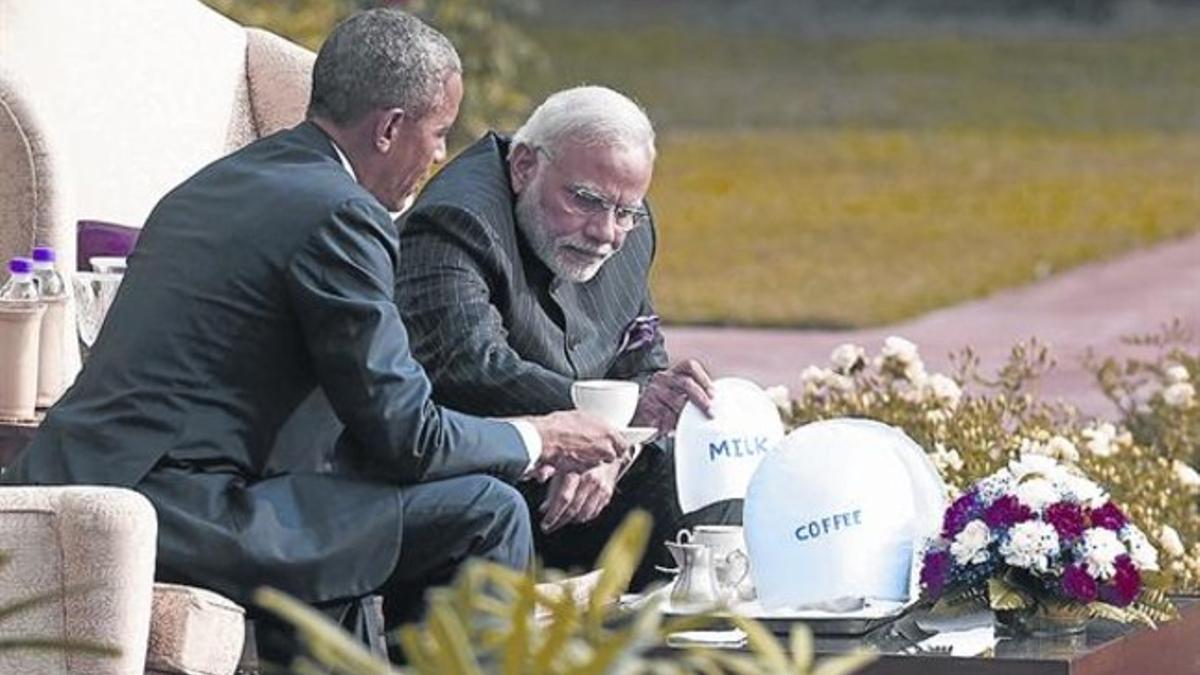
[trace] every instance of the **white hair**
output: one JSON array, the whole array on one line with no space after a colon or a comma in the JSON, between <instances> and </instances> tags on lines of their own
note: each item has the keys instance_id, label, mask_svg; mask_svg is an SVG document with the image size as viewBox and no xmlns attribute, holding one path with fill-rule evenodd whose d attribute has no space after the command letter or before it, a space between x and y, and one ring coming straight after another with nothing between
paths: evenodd
<instances>
[{"instance_id":1,"label":"white hair","mask_svg":"<svg viewBox=\"0 0 1200 675\"><path fill-rule=\"evenodd\" d=\"M522 144L535 148L542 147L553 154L564 142L570 141L585 146L601 147L624 146L631 148L644 148L652 160L656 154L654 129L644 111L637 103L620 93L603 86L582 86L553 93L540 105L513 136L512 147Z\"/></svg>"}]
</instances>

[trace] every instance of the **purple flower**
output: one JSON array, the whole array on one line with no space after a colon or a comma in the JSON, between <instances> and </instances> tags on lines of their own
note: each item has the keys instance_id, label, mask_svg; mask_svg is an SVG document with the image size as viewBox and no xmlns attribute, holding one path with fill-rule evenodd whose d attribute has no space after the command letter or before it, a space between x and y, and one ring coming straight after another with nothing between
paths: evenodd
<instances>
[{"instance_id":1,"label":"purple flower","mask_svg":"<svg viewBox=\"0 0 1200 675\"><path fill-rule=\"evenodd\" d=\"M927 550L923 560L920 575L921 586L933 597L939 596L945 585L951 565L951 557L947 550Z\"/></svg>"},{"instance_id":2,"label":"purple flower","mask_svg":"<svg viewBox=\"0 0 1200 675\"><path fill-rule=\"evenodd\" d=\"M1083 602L1092 602L1098 597L1098 586L1096 580L1089 575L1082 565L1072 564L1064 570L1061 581L1062 591L1068 598Z\"/></svg>"},{"instance_id":3,"label":"purple flower","mask_svg":"<svg viewBox=\"0 0 1200 675\"><path fill-rule=\"evenodd\" d=\"M652 344L658 332L660 317L652 314L635 317L627 327L618 348L618 354L633 351Z\"/></svg>"},{"instance_id":4,"label":"purple flower","mask_svg":"<svg viewBox=\"0 0 1200 675\"><path fill-rule=\"evenodd\" d=\"M1119 532L1128 521L1126 517L1120 509L1113 502L1109 501L1100 507L1091 511L1091 521L1093 526L1104 528Z\"/></svg>"},{"instance_id":5,"label":"purple flower","mask_svg":"<svg viewBox=\"0 0 1200 675\"><path fill-rule=\"evenodd\" d=\"M955 500L947 509L944 515L942 536L949 540L954 538L969 522L975 518L978 507L977 496L974 491L968 491Z\"/></svg>"},{"instance_id":6,"label":"purple flower","mask_svg":"<svg viewBox=\"0 0 1200 675\"><path fill-rule=\"evenodd\" d=\"M1058 502L1049 506L1044 513L1043 519L1054 527L1061 539L1066 540L1078 538L1086 528L1086 524L1082 508L1075 504L1067 502Z\"/></svg>"},{"instance_id":7,"label":"purple flower","mask_svg":"<svg viewBox=\"0 0 1200 675\"><path fill-rule=\"evenodd\" d=\"M1100 596L1103 601L1121 607L1129 606L1138 596L1141 589L1141 576L1128 555L1120 555L1115 560L1116 572L1110 583L1100 589Z\"/></svg>"},{"instance_id":8,"label":"purple flower","mask_svg":"<svg viewBox=\"0 0 1200 675\"><path fill-rule=\"evenodd\" d=\"M1021 503L1014 495L1003 495L985 510L983 517L986 524L993 529L1005 529L1017 523L1029 520L1033 517L1033 512L1029 507Z\"/></svg>"}]
</instances>

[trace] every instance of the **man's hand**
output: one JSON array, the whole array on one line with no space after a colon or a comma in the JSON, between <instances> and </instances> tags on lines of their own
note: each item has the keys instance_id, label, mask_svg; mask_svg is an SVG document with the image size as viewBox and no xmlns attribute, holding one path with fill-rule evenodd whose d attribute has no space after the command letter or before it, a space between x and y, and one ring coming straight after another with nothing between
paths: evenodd
<instances>
[{"instance_id":1,"label":"man's hand","mask_svg":"<svg viewBox=\"0 0 1200 675\"><path fill-rule=\"evenodd\" d=\"M582 523L592 520L607 506L614 492L621 466L618 462L609 462L582 473L574 472L558 473L551 479L546 497L539 509L543 516L541 524L543 531L550 533L570 523Z\"/></svg>"},{"instance_id":2,"label":"man's hand","mask_svg":"<svg viewBox=\"0 0 1200 675\"><path fill-rule=\"evenodd\" d=\"M536 478L544 480L552 475L571 472L581 473L607 462L615 463L632 453L632 446L615 430L596 417L580 411L563 411L529 419L542 439L542 452L537 464L531 473Z\"/></svg>"},{"instance_id":3,"label":"man's hand","mask_svg":"<svg viewBox=\"0 0 1200 675\"><path fill-rule=\"evenodd\" d=\"M711 379L701 364L695 360L688 360L676 364L669 369L654 374L642 393L632 424L636 426L654 426L663 434L670 433L675 429L680 414L687 402L691 401L705 414L711 417L712 398L715 390Z\"/></svg>"}]
</instances>

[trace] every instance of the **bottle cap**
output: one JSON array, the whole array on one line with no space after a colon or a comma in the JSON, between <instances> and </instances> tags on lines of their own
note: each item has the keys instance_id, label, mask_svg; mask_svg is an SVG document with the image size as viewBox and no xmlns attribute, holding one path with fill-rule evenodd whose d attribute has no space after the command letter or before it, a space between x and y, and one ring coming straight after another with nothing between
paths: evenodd
<instances>
[{"instance_id":1,"label":"bottle cap","mask_svg":"<svg viewBox=\"0 0 1200 675\"><path fill-rule=\"evenodd\" d=\"M50 247L41 246L33 248L32 257L35 262L54 262L56 259L55 250Z\"/></svg>"},{"instance_id":2,"label":"bottle cap","mask_svg":"<svg viewBox=\"0 0 1200 675\"><path fill-rule=\"evenodd\" d=\"M31 259L23 257L13 257L9 263L9 271L13 274L28 274L32 272L33 268L33 262Z\"/></svg>"}]
</instances>

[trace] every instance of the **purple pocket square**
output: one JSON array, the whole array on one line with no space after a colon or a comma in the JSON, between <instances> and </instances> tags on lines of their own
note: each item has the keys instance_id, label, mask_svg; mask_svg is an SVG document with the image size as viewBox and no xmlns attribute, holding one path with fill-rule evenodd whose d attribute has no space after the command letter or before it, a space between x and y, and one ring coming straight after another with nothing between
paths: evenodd
<instances>
[{"instance_id":1,"label":"purple pocket square","mask_svg":"<svg viewBox=\"0 0 1200 675\"><path fill-rule=\"evenodd\" d=\"M621 341L618 351L618 355L637 350L652 344L658 331L660 319L657 315L647 315L636 317L627 327Z\"/></svg>"}]
</instances>

